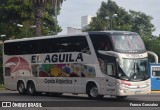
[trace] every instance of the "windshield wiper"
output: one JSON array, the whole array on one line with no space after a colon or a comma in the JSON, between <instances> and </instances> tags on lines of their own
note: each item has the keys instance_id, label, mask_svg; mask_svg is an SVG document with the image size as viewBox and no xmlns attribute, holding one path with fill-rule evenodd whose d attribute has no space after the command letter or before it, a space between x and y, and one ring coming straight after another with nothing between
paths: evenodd
<instances>
[{"instance_id":1,"label":"windshield wiper","mask_svg":"<svg viewBox=\"0 0 160 110\"><path fill-rule=\"evenodd\" d=\"M138 68L140 68L138 67L138 64L136 64L134 63L134 67L131 69L134 70L134 73L130 76L129 80L134 79L134 80L137 80L137 79L134 79L134 77L135 75L139 74L139 76L141 76L142 78L141 80L143 80L146 79L146 76L142 73L139 72L140 71ZM141 74L143 75L141 76ZM137 71L136 71L137 68ZM142 77L143 76L143 77Z\"/></svg>"},{"instance_id":2,"label":"windshield wiper","mask_svg":"<svg viewBox=\"0 0 160 110\"><path fill-rule=\"evenodd\" d=\"M133 73L129 78L129 80L131 80L133 76L134 77L138 72L135 71L136 67L135 61L134 63L134 67L132 69L134 72ZM131 73L132 73L132 72L131 71ZM134 78L133 77L133 79L134 79Z\"/></svg>"},{"instance_id":3,"label":"windshield wiper","mask_svg":"<svg viewBox=\"0 0 160 110\"><path fill-rule=\"evenodd\" d=\"M136 72L135 71L131 77L129 77L129 81L130 80L133 78L134 80L134 76L138 73Z\"/></svg>"}]
</instances>

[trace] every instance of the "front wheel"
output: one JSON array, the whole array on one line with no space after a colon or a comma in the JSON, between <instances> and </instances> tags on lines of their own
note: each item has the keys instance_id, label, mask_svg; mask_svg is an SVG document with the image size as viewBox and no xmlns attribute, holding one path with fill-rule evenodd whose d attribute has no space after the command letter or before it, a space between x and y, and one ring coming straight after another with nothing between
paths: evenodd
<instances>
[{"instance_id":1,"label":"front wheel","mask_svg":"<svg viewBox=\"0 0 160 110\"><path fill-rule=\"evenodd\" d=\"M98 87L96 85L92 85L87 91L88 97L91 99L99 99L103 98L103 95L99 95L98 91Z\"/></svg>"}]
</instances>

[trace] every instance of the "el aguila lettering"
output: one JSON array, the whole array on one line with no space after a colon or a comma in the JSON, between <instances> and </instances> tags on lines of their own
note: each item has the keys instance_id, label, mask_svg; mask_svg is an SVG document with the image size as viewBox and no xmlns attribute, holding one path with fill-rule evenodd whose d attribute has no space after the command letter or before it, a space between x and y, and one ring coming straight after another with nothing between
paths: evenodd
<instances>
[{"instance_id":1,"label":"el aguila lettering","mask_svg":"<svg viewBox=\"0 0 160 110\"><path fill-rule=\"evenodd\" d=\"M82 53L80 53L77 55L78 56L74 58L72 54L60 54L46 55L45 60L44 58L44 63L49 63L64 62L76 62L81 61L82 63L83 59ZM37 56L33 55L31 59L31 62L33 63L37 63L40 61L37 60Z\"/></svg>"}]
</instances>

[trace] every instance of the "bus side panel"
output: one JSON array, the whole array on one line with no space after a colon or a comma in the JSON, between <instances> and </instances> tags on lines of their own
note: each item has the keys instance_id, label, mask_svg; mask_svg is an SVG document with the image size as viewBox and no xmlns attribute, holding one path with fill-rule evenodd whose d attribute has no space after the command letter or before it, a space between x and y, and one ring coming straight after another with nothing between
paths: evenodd
<instances>
[{"instance_id":1,"label":"bus side panel","mask_svg":"<svg viewBox=\"0 0 160 110\"><path fill-rule=\"evenodd\" d=\"M76 79L73 77L68 77L66 78L60 78L60 79L65 81L65 83L61 83L62 91L65 92L70 93L74 93L75 81Z\"/></svg>"},{"instance_id":2,"label":"bus side panel","mask_svg":"<svg viewBox=\"0 0 160 110\"><path fill-rule=\"evenodd\" d=\"M4 83L5 88L8 89L12 90L12 77L11 74L12 76L9 66L5 65L4 65L3 69Z\"/></svg>"},{"instance_id":3,"label":"bus side panel","mask_svg":"<svg viewBox=\"0 0 160 110\"><path fill-rule=\"evenodd\" d=\"M46 82L46 77L37 77L36 80L36 90L42 92L48 92L49 90L49 86L48 88L49 84L49 83Z\"/></svg>"},{"instance_id":4,"label":"bus side panel","mask_svg":"<svg viewBox=\"0 0 160 110\"><path fill-rule=\"evenodd\" d=\"M116 83L116 79L114 77L108 76L107 75L106 82L106 94L111 95L116 95L117 94L116 91L117 93Z\"/></svg>"},{"instance_id":5,"label":"bus side panel","mask_svg":"<svg viewBox=\"0 0 160 110\"><path fill-rule=\"evenodd\" d=\"M62 80L67 80L68 82L61 84L62 90L65 94L65 92L68 93L82 93L82 87L81 82L82 84L81 79L83 78L79 77L68 77L66 78L62 78Z\"/></svg>"},{"instance_id":6,"label":"bus side panel","mask_svg":"<svg viewBox=\"0 0 160 110\"><path fill-rule=\"evenodd\" d=\"M58 77L50 77L49 80L49 85L48 83L49 87L49 92L60 92L60 93L64 91L62 91L63 89L61 86L60 79L62 78Z\"/></svg>"},{"instance_id":7,"label":"bus side panel","mask_svg":"<svg viewBox=\"0 0 160 110\"><path fill-rule=\"evenodd\" d=\"M12 87L12 80L11 76L4 76L4 85L6 89L10 89L11 91Z\"/></svg>"},{"instance_id":8,"label":"bus side panel","mask_svg":"<svg viewBox=\"0 0 160 110\"><path fill-rule=\"evenodd\" d=\"M90 85L88 89L87 87L87 84L92 83L94 83L98 88L98 93L101 94L100 91L100 87L101 89L100 84L101 80L100 82L101 78L94 78L88 77L90 78L82 78L83 92L86 93L86 90L91 88L90 87Z\"/></svg>"},{"instance_id":9,"label":"bus side panel","mask_svg":"<svg viewBox=\"0 0 160 110\"><path fill-rule=\"evenodd\" d=\"M107 78L104 77L100 78L100 94L106 94L106 79Z\"/></svg>"},{"instance_id":10,"label":"bus side panel","mask_svg":"<svg viewBox=\"0 0 160 110\"><path fill-rule=\"evenodd\" d=\"M12 76L12 90L17 90L17 83L19 78L20 79L21 78L21 80L24 79L19 76ZM14 73L17 75L18 74L18 71ZM26 83L24 82L24 83ZM23 80L24 81L24 80Z\"/></svg>"},{"instance_id":11,"label":"bus side panel","mask_svg":"<svg viewBox=\"0 0 160 110\"><path fill-rule=\"evenodd\" d=\"M82 78L80 77L76 78L74 80L74 92L77 93L84 93L82 89Z\"/></svg>"}]
</instances>

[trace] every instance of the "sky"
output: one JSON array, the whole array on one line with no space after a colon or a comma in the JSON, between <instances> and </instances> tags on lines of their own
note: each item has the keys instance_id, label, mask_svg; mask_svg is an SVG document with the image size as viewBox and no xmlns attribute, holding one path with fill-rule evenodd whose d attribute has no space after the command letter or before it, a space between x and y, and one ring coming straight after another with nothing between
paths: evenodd
<instances>
[{"instance_id":1,"label":"sky","mask_svg":"<svg viewBox=\"0 0 160 110\"><path fill-rule=\"evenodd\" d=\"M67 27L76 27L81 28L81 16L91 15L92 16L96 16L96 14L101 5L101 3L102 1L107 2L108 0L67 0L65 1L64 1L61 8L60 15L58 15L58 24L62 27L63 31L60 33L58 34L66 34L67 32ZM148 15L153 17L152 24L155 26L156 30L156 31L151 34L159 36L160 32L160 0L113 0L111 1L115 1L119 7L121 7L128 11L130 10L139 11L144 13Z\"/></svg>"}]
</instances>

